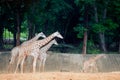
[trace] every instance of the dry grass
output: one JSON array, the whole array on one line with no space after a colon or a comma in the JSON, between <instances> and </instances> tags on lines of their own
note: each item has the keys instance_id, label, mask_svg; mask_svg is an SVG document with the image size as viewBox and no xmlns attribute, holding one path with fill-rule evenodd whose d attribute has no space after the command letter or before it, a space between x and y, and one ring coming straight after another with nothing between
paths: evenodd
<instances>
[{"instance_id":1,"label":"dry grass","mask_svg":"<svg viewBox=\"0 0 120 80\"><path fill-rule=\"evenodd\" d=\"M45 72L41 73L37 73L31 74L33 73L29 73L19 74L21 73L13 74L0 74L0 80L120 80L120 72L116 72L106 73L81 73L67 72Z\"/></svg>"}]
</instances>

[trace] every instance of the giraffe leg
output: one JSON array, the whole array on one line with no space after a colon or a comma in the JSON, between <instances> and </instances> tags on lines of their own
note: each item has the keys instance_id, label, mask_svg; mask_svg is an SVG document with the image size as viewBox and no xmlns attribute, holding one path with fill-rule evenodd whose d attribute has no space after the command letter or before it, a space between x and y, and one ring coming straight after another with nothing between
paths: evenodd
<instances>
[{"instance_id":1,"label":"giraffe leg","mask_svg":"<svg viewBox=\"0 0 120 80\"><path fill-rule=\"evenodd\" d=\"M14 73L16 73L16 72L18 69L18 67L21 61L22 57L19 57L18 59L16 68Z\"/></svg>"},{"instance_id":2,"label":"giraffe leg","mask_svg":"<svg viewBox=\"0 0 120 80\"><path fill-rule=\"evenodd\" d=\"M43 72L44 68L44 59L42 59L41 71Z\"/></svg>"},{"instance_id":3,"label":"giraffe leg","mask_svg":"<svg viewBox=\"0 0 120 80\"><path fill-rule=\"evenodd\" d=\"M42 70L44 72L45 65L46 57L43 61L43 65Z\"/></svg>"},{"instance_id":4,"label":"giraffe leg","mask_svg":"<svg viewBox=\"0 0 120 80\"><path fill-rule=\"evenodd\" d=\"M21 73L23 73L23 69L24 63L26 56L24 56L21 62Z\"/></svg>"},{"instance_id":5,"label":"giraffe leg","mask_svg":"<svg viewBox=\"0 0 120 80\"><path fill-rule=\"evenodd\" d=\"M95 68L94 68L97 73L98 71L97 64L95 64Z\"/></svg>"},{"instance_id":6,"label":"giraffe leg","mask_svg":"<svg viewBox=\"0 0 120 80\"><path fill-rule=\"evenodd\" d=\"M89 67L88 65L84 65L83 69L83 73L84 71L85 73L89 71L87 71Z\"/></svg>"},{"instance_id":7,"label":"giraffe leg","mask_svg":"<svg viewBox=\"0 0 120 80\"><path fill-rule=\"evenodd\" d=\"M41 59L41 64L40 69L41 67L41 73L43 70L43 59Z\"/></svg>"},{"instance_id":8,"label":"giraffe leg","mask_svg":"<svg viewBox=\"0 0 120 80\"><path fill-rule=\"evenodd\" d=\"M83 66L82 71L83 72L85 72L85 66Z\"/></svg>"},{"instance_id":9,"label":"giraffe leg","mask_svg":"<svg viewBox=\"0 0 120 80\"><path fill-rule=\"evenodd\" d=\"M94 72L94 66L92 66L91 65L90 70L91 73Z\"/></svg>"},{"instance_id":10,"label":"giraffe leg","mask_svg":"<svg viewBox=\"0 0 120 80\"><path fill-rule=\"evenodd\" d=\"M40 60L39 66L39 70L41 73L41 70L42 60Z\"/></svg>"},{"instance_id":11,"label":"giraffe leg","mask_svg":"<svg viewBox=\"0 0 120 80\"><path fill-rule=\"evenodd\" d=\"M36 67L37 57L34 57L33 66L33 73L37 72L36 71Z\"/></svg>"},{"instance_id":12,"label":"giraffe leg","mask_svg":"<svg viewBox=\"0 0 120 80\"><path fill-rule=\"evenodd\" d=\"M47 53L44 53L43 65L43 71L45 71L45 64L47 56Z\"/></svg>"},{"instance_id":13,"label":"giraffe leg","mask_svg":"<svg viewBox=\"0 0 120 80\"><path fill-rule=\"evenodd\" d=\"M98 69L96 65L96 72L98 72Z\"/></svg>"},{"instance_id":14,"label":"giraffe leg","mask_svg":"<svg viewBox=\"0 0 120 80\"><path fill-rule=\"evenodd\" d=\"M18 57L17 65L14 73L16 73L18 69L20 63L23 57Z\"/></svg>"}]
</instances>

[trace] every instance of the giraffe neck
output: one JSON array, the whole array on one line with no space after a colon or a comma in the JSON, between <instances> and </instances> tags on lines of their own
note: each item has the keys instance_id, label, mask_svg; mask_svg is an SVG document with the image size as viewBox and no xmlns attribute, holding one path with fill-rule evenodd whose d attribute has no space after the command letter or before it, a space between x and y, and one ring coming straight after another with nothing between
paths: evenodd
<instances>
[{"instance_id":1,"label":"giraffe neck","mask_svg":"<svg viewBox=\"0 0 120 80\"><path fill-rule=\"evenodd\" d=\"M36 35L36 36L29 40L22 43L22 45L27 45L37 40L40 36L41 35Z\"/></svg>"},{"instance_id":2,"label":"giraffe neck","mask_svg":"<svg viewBox=\"0 0 120 80\"><path fill-rule=\"evenodd\" d=\"M38 40L38 39L40 36L41 35L37 35L28 41L32 42Z\"/></svg>"},{"instance_id":3,"label":"giraffe neck","mask_svg":"<svg viewBox=\"0 0 120 80\"><path fill-rule=\"evenodd\" d=\"M51 41L55 36L54 37L54 33L52 34L46 38L42 40L38 40L36 45L40 46L39 47L39 48L45 45Z\"/></svg>"},{"instance_id":4,"label":"giraffe neck","mask_svg":"<svg viewBox=\"0 0 120 80\"><path fill-rule=\"evenodd\" d=\"M95 61L101 58L103 56L99 55L94 58Z\"/></svg>"},{"instance_id":5,"label":"giraffe neck","mask_svg":"<svg viewBox=\"0 0 120 80\"><path fill-rule=\"evenodd\" d=\"M45 52L49 50L50 48L54 43L53 39L51 42L50 42L39 50L45 51Z\"/></svg>"}]
</instances>

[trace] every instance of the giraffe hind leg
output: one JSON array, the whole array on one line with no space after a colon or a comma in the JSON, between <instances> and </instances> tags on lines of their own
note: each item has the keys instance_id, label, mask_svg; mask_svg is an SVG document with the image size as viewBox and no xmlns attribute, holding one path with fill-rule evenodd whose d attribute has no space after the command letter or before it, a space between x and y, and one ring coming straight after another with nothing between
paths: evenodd
<instances>
[{"instance_id":1,"label":"giraffe hind leg","mask_svg":"<svg viewBox=\"0 0 120 80\"><path fill-rule=\"evenodd\" d=\"M18 59L16 68L14 73L16 73L18 69L20 63L22 59L22 57L19 57Z\"/></svg>"},{"instance_id":2,"label":"giraffe hind leg","mask_svg":"<svg viewBox=\"0 0 120 80\"><path fill-rule=\"evenodd\" d=\"M23 73L23 70L24 62L26 58L26 56L24 56L21 62L21 66L20 64L21 68L21 73Z\"/></svg>"}]
</instances>

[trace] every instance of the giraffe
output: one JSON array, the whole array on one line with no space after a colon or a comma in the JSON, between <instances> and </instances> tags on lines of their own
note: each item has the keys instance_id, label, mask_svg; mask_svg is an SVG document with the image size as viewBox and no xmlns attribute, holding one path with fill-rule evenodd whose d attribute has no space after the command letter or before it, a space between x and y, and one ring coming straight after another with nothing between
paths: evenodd
<instances>
[{"instance_id":1,"label":"giraffe","mask_svg":"<svg viewBox=\"0 0 120 80\"><path fill-rule=\"evenodd\" d=\"M41 67L43 72L44 70L45 64L47 56L47 52L49 49L53 44L58 45L57 41L54 39L46 45L40 49L38 59L40 60L39 71L40 71Z\"/></svg>"},{"instance_id":2,"label":"giraffe","mask_svg":"<svg viewBox=\"0 0 120 80\"><path fill-rule=\"evenodd\" d=\"M44 46L48 43L54 38L57 37L63 39L62 35L57 31L55 32L46 38L41 40L34 41L34 42L29 44L29 45L24 46L20 46L19 53L19 55L17 65L15 70L15 74L18 68L18 65L21 64L20 69L21 67L21 73L23 73L23 66L25 58L32 53L36 54L34 55L33 66L33 73L37 70L35 69L36 67L36 62L39 54L37 53L39 53L39 49ZM21 62L21 63L20 64L20 62Z\"/></svg>"},{"instance_id":3,"label":"giraffe","mask_svg":"<svg viewBox=\"0 0 120 80\"><path fill-rule=\"evenodd\" d=\"M20 45L15 47L11 50L11 57L9 63L8 70L9 72L9 70L12 66L15 60L19 54L19 49L21 45L24 46L22 45L27 45L37 40L38 40L39 37L46 38L46 37L43 32L40 32L40 33L36 35L36 36L29 40L24 42Z\"/></svg>"},{"instance_id":4,"label":"giraffe","mask_svg":"<svg viewBox=\"0 0 120 80\"><path fill-rule=\"evenodd\" d=\"M47 52L53 44L56 45L58 45L57 41L54 39L51 41L39 50L39 53L35 54L34 52L30 54L30 55L34 57L35 56L38 54L39 54L38 57L38 58L40 61L40 62L39 65L40 63L39 68L39 72L42 67L42 71L44 71L44 68L47 56Z\"/></svg>"},{"instance_id":5,"label":"giraffe","mask_svg":"<svg viewBox=\"0 0 120 80\"><path fill-rule=\"evenodd\" d=\"M86 72L88 72L90 69L90 73L91 72L95 71L98 72L98 70L96 62L97 60L103 57L104 58L106 58L106 55L104 54L98 54L100 55L96 55L95 57L90 58L84 62L83 66L83 70L81 71Z\"/></svg>"}]
</instances>

